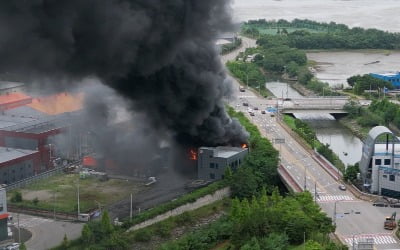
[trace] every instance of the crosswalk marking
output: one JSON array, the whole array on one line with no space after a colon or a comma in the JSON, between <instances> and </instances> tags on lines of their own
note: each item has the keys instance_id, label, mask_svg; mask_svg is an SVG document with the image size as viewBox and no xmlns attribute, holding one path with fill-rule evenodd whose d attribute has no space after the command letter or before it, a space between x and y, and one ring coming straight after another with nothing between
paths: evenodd
<instances>
[{"instance_id":1,"label":"crosswalk marking","mask_svg":"<svg viewBox=\"0 0 400 250\"><path fill-rule=\"evenodd\" d=\"M257 96L252 96L248 95L250 96L237 96L240 98L254 98Z\"/></svg>"},{"instance_id":2,"label":"crosswalk marking","mask_svg":"<svg viewBox=\"0 0 400 250\"><path fill-rule=\"evenodd\" d=\"M353 238L353 236L348 236L344 238L345 241L347 245L353 246L353 241L354 241L355 246L359 241L366 241L366 239L371 238L374 240L374 244L376 245L395 244L397 243L396 239L391 235L387 234L389 235L375 234L377 235L358 235L354 236L354 239Z\"/></svg>"},{"instance_id":3,"label":"crosswalk marking","mask_svg":"<svg viewBox=\"0 0 400 250\"><path fill-rule=\"evenodd\" d=\"M351 201L355 200L351 197L347 195L317 195L317 197L318 201L323 202L340 201Z\"/></svg>"}]
</instances>

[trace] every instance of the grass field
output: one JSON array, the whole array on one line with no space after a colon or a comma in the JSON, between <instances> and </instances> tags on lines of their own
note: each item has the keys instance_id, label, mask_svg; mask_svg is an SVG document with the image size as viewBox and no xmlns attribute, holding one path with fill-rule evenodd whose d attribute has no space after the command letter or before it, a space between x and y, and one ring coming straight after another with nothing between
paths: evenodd
<instances>
[{"instance_id":1,"label":"grass field","mask_svg":"<svg viewBox=\"0 0 400 250\"><path fill-rule=\"evenodd\" d=\"M20 206L30 208L49 210L53 211L54 206L57 212L73 213L77 211L77 200L78 174L60 174L48 178L40 180L21 189L16 189L7 193L8 203L12 205ZM89 177L84 179L79 179L80 201L80 209L83 213L98 207L100 203L102 207L127 197L131 194L137 193L145 188L144 184L128 180L112 179L105 181L101 181L93 177ZM22 195L22 202L11 202L11 198L19 191Z\"/></svg>"}]
</instances>

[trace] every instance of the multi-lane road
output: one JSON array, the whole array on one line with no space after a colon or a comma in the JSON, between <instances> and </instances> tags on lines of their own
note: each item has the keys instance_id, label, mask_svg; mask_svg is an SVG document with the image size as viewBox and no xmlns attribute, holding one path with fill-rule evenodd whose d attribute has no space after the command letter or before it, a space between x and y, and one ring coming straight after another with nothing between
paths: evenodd
<instances>
[{"instance_id":1,"label":"multi-lane road","mask_svg":"<svg viewBox=\"0 0 400 250\"><path fill-rule=\"evenodd\" d=\"M233 95L227 102L237 110L246 113L251 121L258 126L262 134L273 142L285 142L283 143L274 143L275 148L280 151L281 163L282 165L302 189L309 190L313 195L316 194L316 200L324 212L331 217L336 225L336 235L346 244L350 246L355 242L362 238L373 238L374 240L376 249L400 249L400 243L394 235L394 231L388 231L383 228L383 223L386 216L390 216L395 211L400 215L400 208L380 207L372 206L372 202L357 199L350 191L343 191L338 188L341 183L334 176L330 175L312 158L310 153L291 136L281 125L278 121L279 116L272 117L270 113L262 114L260 110L265 110L269 106L276 105L276 101L263 98L248 90L244 92L239 92L239 83L233 78ZM224 62L235 57L237 53L233 52L230 56L225 56L221 59ZM255 42L249 42L247 38L244 46L254 46ZM254 117L249 115L249 108L253 110ZM248 103L249 106L244 106L243 103ZM259 110L254 110L256 106Z\"/></svg>"}]
</instances>

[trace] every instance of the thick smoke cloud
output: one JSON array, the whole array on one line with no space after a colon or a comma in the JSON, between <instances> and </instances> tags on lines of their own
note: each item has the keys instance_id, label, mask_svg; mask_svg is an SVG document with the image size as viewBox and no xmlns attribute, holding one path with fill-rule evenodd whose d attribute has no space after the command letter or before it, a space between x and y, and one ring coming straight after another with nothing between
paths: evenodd
<instances>
[{"instance_id":1,"label":"thick smoke cloud","mask_svg":"<svg viewBox=\"0 0 400 250\"><path fill-rule=\"evenodd\" d=\"M247 140L247 135L237 121L232 121L226 114L221 98L229 93L229 84L214 47L214 41L218 33L231 29L228 1L215 0L61 0L0 0L0 72L10 72L36 78L40 77L76 80L93 76L98 77L103 82L131 101L133 109L145 112L153 128L170 131L180 145L237 145Z\"/></svg>"}]
</instances>

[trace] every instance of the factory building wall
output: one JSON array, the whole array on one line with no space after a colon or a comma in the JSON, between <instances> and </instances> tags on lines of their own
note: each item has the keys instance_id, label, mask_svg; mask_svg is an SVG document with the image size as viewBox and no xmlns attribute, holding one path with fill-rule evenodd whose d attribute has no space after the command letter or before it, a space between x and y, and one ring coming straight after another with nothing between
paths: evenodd
<instances>
[{"instance_id":1,"label":"factory building wall","mask_svg":"<svg viewBox=\"0 0 400 250\"><path fill-rule=\"evenodd\" d=\"M0 167L0 183L5 184L9 184L26 178L35 174L35 160L33 159L29 159L23 161L4 166Z\"/></svg>"},{"instance_id":2,"label":"factory building wall","mask_svg":"<svg viewBox=\"0 0 400 250\"><path fill-rule=\"evenodd\" d=\"M4 139L4 147L17 148L21 149L36 150L38 149L38 140L36 139L29 138L17 137L5 136Z\"/></svg>"},{"instance_id":3,"label":"factory building wall","mask_svg":"<svg viewBox=\"0 0 400 250\"><path fill-rule=\"evenodd\" d=\"M371 192L377 194L396 198L400 198L400 167L399 169L400 162L400 158L394 158L393 169L391 166L392 162L391 156L387 155L383 156L379 155L380 156L374 156L372 162L372 175Z\"/></svg>"},{"instance_id":4,"label":"factory building wall","mask_svg":"<svg viewBox=\"0 0 400 250\"><path fill-rule=\"evenodd\" d=\"M216 180L223 179L226 167L229 166L234 172L243 162L244 157L248 154L247 150L238 153L228 158L214 157L212 149L200 149L198 157L198 179L214 181Z\"/></svg>"}]
</instances>

